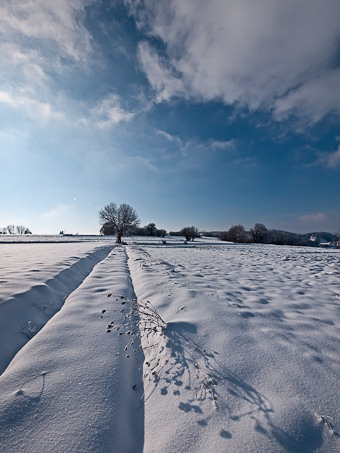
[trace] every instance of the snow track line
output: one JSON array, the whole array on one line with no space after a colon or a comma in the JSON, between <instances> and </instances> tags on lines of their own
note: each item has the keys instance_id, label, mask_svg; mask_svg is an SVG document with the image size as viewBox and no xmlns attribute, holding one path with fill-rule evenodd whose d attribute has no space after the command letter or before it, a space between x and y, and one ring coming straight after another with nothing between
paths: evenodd
<instances>
[{"instance_id":1,"label":"snow track line","mask_svg":"<svg viewBox=\"0 0 340 453\"><path fill-rule=\"evenodd\" d=\"M19 350L35 336L45 325L62 307L65 301L73 291L77 289L98 263L106 258L111 252L114 246L103 246L91 252L84 258L82 258L50 279L34 286L25 292L13 295L10 299L0 304L0 377Z\"/></svg>"},{"instance_id":2,"label":"snow track line","mask_svg":"<svg viewBox=\"0 0 340 453\"><path fill-rule=\"evenodd\" d=\"M135 342L137 352L126 358L125 346L128 336L105 332L108 322L120 323L122 318L120 299L107 296L111 294L123 295L125 299L135 297L125 248L116 246L106 258L99 262L81 284L67 299L62 308L31 341L21 349L0 378L0 452L33 453L104 453L142 453L144 446L144 412L142 368L144 357L137 338Z\"/></svg>"}]
</instances>

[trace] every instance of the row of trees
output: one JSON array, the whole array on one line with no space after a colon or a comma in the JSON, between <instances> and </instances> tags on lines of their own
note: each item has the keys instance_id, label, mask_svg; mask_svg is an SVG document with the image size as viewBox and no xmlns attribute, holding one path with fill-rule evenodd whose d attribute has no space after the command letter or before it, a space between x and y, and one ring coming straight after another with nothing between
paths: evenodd
<instances>
[{"instance_id":1,"label":"row of trees","mask_svg":"<svg viewBox=\"0 0 340 453\"><path fill-rule=\"evenodd\" d=\"M22 235L23 234L32 234L29 228L26 227L22 225L16 225L18 226L13 225L9 225L6 227L0 228L0 234L18 234Z\"/></svg>"},{"instance_id":2,"label":"row of trees","mask_svg":"<svg viewBox=\"0 0 340 453\"><path fill-rule=\"evenodd\" d=\"M171 231L169 234L172 236L184 236L187 241L194 241L195 237L196 238L202 237L201 236L197 228L193 226L189 227L185 227L180 230L181 231L175 232Z\"/></svg>"},{"instance_id":3,"label":"row of trees","mask_svg":"<svg viewBox=\"0 0 340 453\"><path fill-rule=\"evenodd\" d=\"M99 218L101 226L100 233L107 235L117 235L117 243L121 243L122 236L129 234L164 237L167 231L157 229L155 223L150 223L144 227L139 227L140 221L136 212L132 207L124 203L117 207L116 203L110 203L99 211ZM256 223L254 227L248 233L242 225L234 225L227 231L219 235L221 240L239 243L268 243L280 245L292 245L315 246L319 246L319 241L318 237L311 238L310 235L304 235L277 230L268 230L262 223ZM184 236L188 242L200 236L198 229L193 226L186 227L177 232L170 232L170 235L179 236ZM340 234L335 240L335 245L340 248ZM14 230L10 227L10 231ZM20 234L28 234L26 232ZM23 231L24 227L23 228L19 231Z\"/></svg>"},{"instance_id":4,"label":"row of trees","mask_svg":"<svg viewBox=\"0 0 340 453\"><path fill-rule=\"evenodd\" d=\"M162 229L157 229L155 223L150 223L143 227L139 227L140 221L136 212L130 205L123 203L119 207L114 203L110 203L99 211L99 221L101 225L100 233L106 235L116 235L117 237L116 241L121 244L122 240L122 236L129 234L138 235L166 237L166 230ZM188 242L200 236L198 229L193 226L184 228L178 232L170 232L170 234L184 236Z\"/></svg>"},{"instance_id":5,"label":"row of trees","mask_svg":"<svg viewBox=\"0 0 340 453\"><path fill-rule=\"evenodd\" d=\"M311 246L318 246L319 242L316 237L313 241L309 236L278 230L268 230L263 224L257 223L248 233L242 225L235 225L225 232L220 235L221 240L239 243L267 243L279 245L288 245Z\"/></svg>"},{"instance_id":6,"label":"row of trees","mask_svg":"<svg viewBox=\"0 0 340 453\"><path fill-rule=\"evenodd\" d=\"M156 223L149 223L149 224L143 227L136 227L131 230L130 234L140 236L150 236L161 237L165 237L167 233L166 230L162 229L158 229L155 224Z\"/></svg>"},{"instance_id":7,"label":"row of trees","mask_svg":"<svg viewBox=\"0 0 340 453\"><path fill-rule=\"evenodd\" d=\"M250 242L259 243L263 243L267 242L268 236L268 230L263 224L257 223L254 228L250 230L250 233L246 232L244 227L240 224L232 226L228 231L222 233L220 237L222 241L227 241L239 243Z\"/></svg>"}]
</instances>

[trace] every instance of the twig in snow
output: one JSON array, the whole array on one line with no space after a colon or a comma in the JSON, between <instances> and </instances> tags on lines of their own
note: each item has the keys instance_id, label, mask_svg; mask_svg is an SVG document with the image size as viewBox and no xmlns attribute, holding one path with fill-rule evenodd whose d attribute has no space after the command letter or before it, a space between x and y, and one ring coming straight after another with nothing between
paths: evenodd
<instances>
[{"instance_id":1,"label":"twig in snow","mask_svg":"<svg viewBox=\"0 0 340 453\"><path fill-rule=\"evenodd\" d=\"M324 415L320 415L316 414L319 420L323 422L329 429L332 434L338 436L340 435L336 432L334 427L330 420L333 420L333 418L329 416Z\"/></svg>"}]
</instances>

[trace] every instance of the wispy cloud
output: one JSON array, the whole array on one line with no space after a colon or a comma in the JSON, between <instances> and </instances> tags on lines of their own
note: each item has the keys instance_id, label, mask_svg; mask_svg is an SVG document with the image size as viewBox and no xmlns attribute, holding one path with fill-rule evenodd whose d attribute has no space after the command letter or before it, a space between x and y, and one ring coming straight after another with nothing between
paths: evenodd
<instances>
[{"instance_id":1,"label":"wispy cloud","mask_svg":"<svg viewBox=\"0 0 340 453\"><path fill-rule=\"evenodd\" d=\"M54 207L44 212L39 217L43 220L52 220L62 218L67 214L69 213L71 206L66 204L59 203Z\"/></svg>"},{"instance_id":2,"label":"wispy cloud","mask_svg":"<svg viewBox=\"0 0 340 453\"><path fill-rule=\"evenodd\" d=\"M236 149L236 141L233 139L225 141L213 140L212 140L210 144L211 148L216 150L233 151Z\"/></svg>"},{"instance_id":3,"label":"wispy cloud","mask_svg":"<svg viewBox=\"0 0 340 453\"><path fill-rule=\"evenodd\" d=\"M168 101L173 97L177 95L183 96L184 92L183 87L183 80L177 76L176 76L174 68L170 66L166 59L161 57L154 48L151 47L146 41L139 43L138 50L138 55L140 62L142 68L146 74L152 87L154 88L156 100L157 102Z\"/></svg>"},{"instance_id":4,"label":"wispy cloud","mask_svg":"<svg viewBox=\"0 0 340 453\"><path fill-rule=\"evenodd\" d=\"M324 166L333 169L340 167L340 143L335 151L327 152L321 152L316 150L315 152L318 157L310 164L307 166ZM337 138L339 142L339 138L337 137Z\"/></svg>"},{"instance_id":5,"label":"wispy cloud","mask_svg":"<svg viewBox=\"0 0 340 453\"><path fill-rule=\"evenodd\" d=\"M183 144L182 140L178 136L172 135L167 132L163 130L158 130L157 129L156 134L161 136L163 137L170 142L173 142L179 144L177 145L181 145Z\"/></svg>"},{"instance_id":6,"label":"wispy cloud","mask_svg":"<svg viewBox=\"0 0 340 453\"><path fill-rule=\"evenodd\" d=\"M110 94L97 103L91 110L90 119L94 124L100 128L107 128L112 127L123 121L129 121L135 116L135 112L130 112L126 110L121 106L121 102L119 96L115 94ZM88 123L89 119L83 119L83 122Z\"/></svg>"},{"instance_id":7,"label":"wispy cloud","mask_svg":"<svg viewBox=\"0 0 340 453\"><path fill-rule=\"evenodd\" d=\"M59 112L67 113L69 103L66 96L62 95L63 87L60 83L60 77L65 73L69 72L73 66L86 67L92 55L92 38L84 24L86 8L93 0L60 0L56 2L41 0L13 0L0 3L0 78L1 104L35 119L38 123L42 119L66 117Z\"/></svg>"},{"instance_id":8,"label":"wispy cloud","mask_svg":"<svg viewBox=\"0 0 340 453\"><path fill-rule=\"evenodd\" d=\"M339 145L336 151L333 152L328 154L326 158L326 164L329 166L327 167L333 168L340 167L340 145Z\"/></svg>"},{"instance_id":9,"label":"wispy cloud","mask_svg":"<svg viewBox=\"0 0 340 453\"><path fill-rule=\"evenodd\" d=\"M194 98L207 101L219 99L229 105L240 104L252 110L260 108L270 110L279 121L285 119L292 113L301 117L308 123L315 123L332 111L340 112L340 97L339 90L340 74L334 63L340 36L340 3L334 0L314 1L275 1L231 0L227 2L219 0L204 1L188 0L184 2L180 0L126 0L140 28L147 31L151 37L156 37L165 43L165 56L148 42L143 41L139 47L140 63L154 91L156 102L167 101L177 96Z\"/></svg>"},{"instance_id":10,"label":"wispy cloud","mask_svg":"<svg viewBox=\"0 0 340 453\"><path fill-rule=\"evenodd\" d=\"M43 102L25 95L15 95L9 92L4 91L0 91L0 104L5 104L13 109L23 111L29 116L35 119L43 120L44 121L50 119L52 116L56 118L60 118L63 114L60 112L54 111L52 107L49 103Z\"/></svg>"},{"instance_id":11,"label":"wispy cloud","mask_svg":"<svg viewBox=\"0 0 340 453\"><path fill-rule=\"evenodd\" d=\"M88 0L60 0L56 2L41 0L30 0L24 2L20 0L11 0L0 5L0 27L4 40L14 38L20 41L20 38L30 38L33 43L32 37L39 40L39 46L43 46L50 51L78 61L85 58L86 54L91 48L91 37L82 23L82 19L85 13L85 8L92 2Z\"/></svg>"},{"instance_id":12,"label":"wispy cloud","mask_svg":"<svg viewBox=\"0 0 340 453\"><path fill-rule=\"evenodd\" d=\"M169 142L174 143L184 151L191 147L198 147L206 151L210 149L217 150L232 151L236 150L236 139L224 140L219 140L211 139L198 142L197 140L184 140L177 136L171 134L166 131L162 130L157 130L156 134L164 138Z\"/></svg>"},{"instance_id":13,"label":"wispy cloud","mask_svg":"<svg viewBox=\"0 0 340 453\"><path fill-rule=\"evenodd\" d=\"M321 222L327 219L327 214L326 214L322 212L318 212L316 213L308 214L300 217L299 220L309 223L312 222Z\"/></svg>"},{"instance_id":14,"label":"wispy cloud","mask_svg":"<svg viewBox=\"0 0 340 453\"><path fill-rule=\"evenodd\" d=\"M2 42L0 45L0 67L2 71L2 76L3 80L11 80L12 83L29 85L38 87L42 89L48 79L44 66L46 65L42 56L38 51L20 45L16 43L8 42Z\"/></svg>"},{"instance_id":15,"label":"wispy cloud","mask_svg":"<svg viewBox=\"0 0 340 453\"><path fill-rule=\"evenodd\" d=\"M332 69L319 76L307 81L298 87L292 90L286 95L277 100L274 105L274 116L279 120L288 118L290 114L298 113L302 118L307 120L311 124L316 123L329 113L335 112L340 114L340 69Z\"/></svg>"},{"instance_id":16,"label":"wispy cloud","mask_svg":"<svg viewBox=\"0 0 340 453\"><path fill-rule=\"evenodd\" d=\"M237 142L235 139L225 140L207 139L209 140L198 140L197 138L189 139L183 139L166 131L162 130L157 130L155 134L163 138L172 145L172 150L176 149L180 151L181 155L185 158L187 158L192 155L199 153L203 155L209 155L211 150L216 151L234 152L237 151ZM239 157L233 162L237 164L242 162L238 162L239 159L244 160L244 157ZM249 163L247 160L247 166Z\"/></svg>"}]
</instances>

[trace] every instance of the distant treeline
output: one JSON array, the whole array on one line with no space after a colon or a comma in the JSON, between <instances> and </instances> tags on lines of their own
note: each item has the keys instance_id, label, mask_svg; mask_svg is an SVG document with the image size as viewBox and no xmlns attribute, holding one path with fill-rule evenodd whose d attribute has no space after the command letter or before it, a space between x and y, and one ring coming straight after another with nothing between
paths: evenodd
<instances>
[{"instance_id":1,"label":"distant treeline","mask_svg":"<svg viewBox=\"0 0 340 453\"><path fill-rule=\"evenodd\" d=\"M0 234L32 234L29 228L26 227L22 225L16 225L18 226L13 225L9 225L6 227L0 227Z\"/></svg>"},{"instance_id":2,"label":"distant treeline","mask_svg":"<svg viewBox=\"0 0 340 453\"><path fill-rule=\"evenodd\" d=\"M155 224L156 223L149 223L149 224L143 227L136 227L132 230L130 234L140 236L148 236L165 237L167 233L165 229L158 229Z\"/></svg>"},{"instance_id":3,"label":"distant treeline","mask_svg":"<svg viewBox=\"0 0 340 453\"><path fill-rule=\"evenodd\" d=\"M135 236L152 236L165 237L167 233L166 230L162 229L158 229L155 224L156 223L149 223L149 224L143 227L135 226L130 228L129 230L129 234ZM104 223L100 231L101 234L108 235L112 235L116 234L116 228L115 226L108 223Z\"/></svg>"},{"instance_id":4,"label":"distant treeline","mask_svg":"<svg viewBox=\"0 0 340 453\"><path fill-rule=\"evenodd\" d=\"M302 234L273 229L271 230L266 228L263 224L257 223L250 231L246 231L242 225L233 225L228 231L222 232L203 232L202 234L209 237L217 237L224 241L227 241L239 243L260 243L282 245L308 246L319 247L321 242L324 242L339 245L340 238L331 233L321 232Z\"/></svg>"},{"instance_id":5,"label":"distant treeline","mask_svg":"<svg viewBox=\"0 0 340 453\"><path fill-rule=\"evenodd\" d=\"M202 236L202 235L196 227L192 226L188 227L185 227L181 229L181 230L177 232L175 231L171 231L169 234L172 236L184 236L187 242L188 241L194 241L195 238L198 238Z\"/></svg>"}]
</instances>

